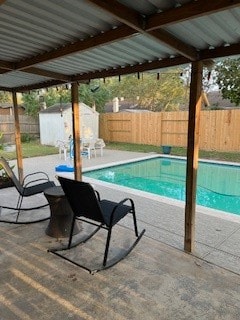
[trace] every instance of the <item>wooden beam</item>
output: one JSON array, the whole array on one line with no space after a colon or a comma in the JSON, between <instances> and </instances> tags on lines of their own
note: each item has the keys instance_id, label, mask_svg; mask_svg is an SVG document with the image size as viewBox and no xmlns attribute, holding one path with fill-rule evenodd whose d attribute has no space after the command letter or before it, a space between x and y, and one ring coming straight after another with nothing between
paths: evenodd
<instances>
[{"instance_id":1,"label":"wooden beam","mask_svg":"<svg viewBox=\"0 0 240 320\"><path fill-rule=\"evenodd\" d=\"M239 55L240 53L240 42L235 44L220 47L212 49L202 50L200 53L200 58L201 60L212 59L230 56L233 55Z\"/></svg>"},{"instance_id":2,"label":"wooden beam","mask_svg":"<svg viewBox=\"0 0 240 320\"><path fill-rule=\"evenodd\" d=\"M4 87L0 87L0 91L14 92L12 91L14 91L12 88Z\"/></svg>"},{"instance_id":3,"label":"wooden beam","mask_svg":"<svg viewBox=\"0 0 240 320\"><path fill-rule=\"evenodd\" d=\"M73 132L74 152L74 174L75 180L81 181L82 179L82 165L81 161L80 136L80 113L79 106L78 89L78 85L75 81L75 83L73 83L71 88L72 108L72 114Z\"/></svg>"},{"instance_id":4,"label":"wooden beam","mask_svg":"<svg viewBox=\"0 0 240 320\"><path fill-rule=\"evenodd\" d=\"M167 31L159 29L160 30L155 30L148 32L148 35L151 35L155 40L157 39L161 42L165 44L172 49L176 51L181 55L182 55L187 58L191 61L196 61L199 57L197 50L195 48L185 44L185 43L181 41L177 38L171 35Z\"/></svg>"},{"instance_id":5,"label":"wooden beam","mask_svg":"<svg viewBox=\"0 0 240 320\"><path fill-rule=\"evenodd\" d=\"M11 62L2 60L0 60L0 68L3 69L7 70L8 71L14 70L15 66L15 64Z\"/></svg>"},{"instance_id":6,"label":"wooden beam","mask_svg":"<svg viewBox=\"0 0 240 320\"><path fill-rule=\"evenodd\" d=\"M0 68L0 74L4 74L9 72L9 70L4 69Z\"/></svg>"},{"instance_id":7,"label":"wooden beam","mask_svg":"<svg viewBox=\"0 0 240 320\"><path fill-rule=\"evenodd\" d=\"M18 111L17 97L16 92L13 92L12 94L13 106L14 113L15 127L15 138L16 150L17 162L18 170L19 180L22 184L23 180L23 160L21 142L21 138L20 127Z\"/></svg>"},{"instance_id":8,"label":"wooden beam","mask_svg":"<svg viewBox=\"0 0 240 320\"><path fill-rule=\"evenodd\" d=\"M55 80L59 80L65 82L69 82L71 81L71 77L70 76L59 73L46 70L33 67L28 68L24 69L23 68L22 72L39 75L42 76L54 79Z\"/></svg>"},{"instance_id":9,"label":"wooden beam","mask_svg":"<svg viewBox=\"0 0 240 320\"><path fill-rule=\"evenodd\" d=\"M80 40L74 43L66 45L63 47L42 54L32 58L28 58L20 62L16 63L15 68L16 70L20 70L34 65L66 56L74 53L81 52L88 50L88 49L97 47L104 44L108 44L120 39L123 39L131 36L137 32L131 28L127 26L120 26L120 27L101 33L93 37L87 38L89 39Z\"/></svg>"},{"instance_id":10,"label":"wooden beam","mask_svg":"<svg viewBox=\"0 0 240 320\"><path fill-rule=\"evenodd\" d=\"M89 80L115 76L120 75L132 74L133 73L142 72L150 70L159 69L163 68L176 66L189 63L189 59L180 56L175 58L170 58L148 62L131 66L122 67L109 69L107 70L103 70L96 72L87 73L79 75L74 76L72 77L72 81L85 81Z\"/></svg>"},{"instance_id":11,"label":"wooden beam","mask_svg":"<svg viewBox=\"0 0 240 320\"><path fill-rule=\"evenodd\" d=\"M196 200L197 178L198 163L199 147L199 138L200 118L201 104L202 82L203 63L201 61L197 62L193 62L192 65L191 77L189 110L188 127L187 159L186 182L186 193L185 216L185 230L184 247L185 251L190 252L194 251L195 239L195 220Z\"/></svg>"},{"instance_id":12,"label":"wooden beam","mask_svg":"<svg viewBox=\"0 0 240 320\"><path fill-rule=\"evenodd\" d=\"M143 15L141 15L135 10L126 6L115 0L88 0L89 3L93 4L104 11L107 12L116 19L124 24L126 24L134 29L139 31L140 32L145 24Z\"/></svg>"},{"instance_id":13,"label":"wooden beam","mask_svg":"<svg viewBox=\"0 0 240 320\"><path fill-rule=\"evenodd\" d=\"M35 90L43 88L46 88L54 86L62 85L63 83L62 81L56 80L53 80L49 81L42 81L42 82L30 85L16 87L9 90L11 90L19 92L24 92L28 91Z\"/></svg>"},{"instance_id":14,"label":"wooden beam","mask_svg":"<svg viewBox=\"0 0 240 320\"><path fill-rule=\"evenodd\" d=\"M166 44L173 49L185 57L189 58L192 62L198 59L198 54L197 50L183 42L178 39L168 32L164 30L159 30L159 32L154 31L150 33L147 32L145 28L145 20L142 15L141 15L136 11L121 4L115 0L87 0L91 3L102 9L108 13L112 15L117 19L123 23L133 28L138 32L148 37L154 38L155 41Z\"/></svg>"},{"instance_id":15,"label":"wooden beam","mask_svg":"<svg viewBox=\"0 0 240 320\"><path fill-rule=\"evenodd\" d=\"M179 56L181 57L163 59L161 60L156 60L151 62L147 62L131 66L122 67L109 69L110 70L103 70L96 72L92 72L84 74L72 76L70 81L66 82L71 82L88 83L89 80L102 78L120 75L129 74L138 72L142 72L155 69L176 66L183 64L189 63L189 59ZM51 81L46 81L31 85L12 88L0 87L0 90L12 92L11 91L23 92L45 88L64 84L61 82L63 81L53 80Z\"/></svg>"},{"instance_id":16,"label":"wooden beam","mask_svg":"<svg viewBox=\"0 0 240 320\"><path fill-rule=\"evenodd\" d=\"M192 1L183 5L182 6L167 10L163 12L155 14L149 17L146 24L146 31L157 29L161 27L166 26L188 20L212 14L221 11L229 9L236 7L240 5L240 0L223 0L213 1L200 0L196 1Z\"/></svg>"},{"instance_id":17,"label":"wooden beam","mask_svg":"<svg viewBox=\"0 0 240 320\"><path fill-rule=\"evenodd\" d=\"M135 65L116 68L105 70L100 70L100 71L81 74L70 77L71 82L79 81L77 82L85 82L91 79L96 79L114 76L134 73L137 72L142 72L150 70L158 69L176 66L189 63L191 61L184 57L178 56L180 57L168 58L160 60L156 60ZM202 61L207 60L227 56L240 54L240 43L227 46L221 47L213 49L209 49L200 51L199 55ZM0 90L9 92L16 91L21 92L35 90L42 88L45 88L53 86L61 85L63 81L55 80L50 81L46 81L31 85L12 88L4 87L0 87ZM70 82L69 80L65 82Z\"/></svg>"},{"instance_id":18,"label":"wooden beam","mask_svg":"<svg viewBox=\"0 0 240 320\"><path fill-rule=\"evenodd\" d=\"M46 70L38 68L33 67L29 67L22 70L20 71L32 74L34 74L50 78L57 80L62 80L60 81L66 82L70 81L70 76L59 73ZM5 61L3 62L2 60L2 64L0 61L0 74L4 74L9 72L11 71L15 71L15 65L9 62Z\"/></svg>"}]
</instances>

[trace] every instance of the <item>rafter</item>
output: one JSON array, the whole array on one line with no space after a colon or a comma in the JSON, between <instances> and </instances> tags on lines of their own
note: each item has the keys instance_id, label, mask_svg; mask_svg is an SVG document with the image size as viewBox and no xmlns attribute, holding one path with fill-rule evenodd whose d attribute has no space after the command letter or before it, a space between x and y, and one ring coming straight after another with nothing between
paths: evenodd
<instances>
[{"instance_id":1,"label":"rafter","mask_svg":"<svg viewBox=\"0 0 240 320\"><path fill-rule=\"evenodd\" d=\"M21 86L13 88L12 87L12 91L19 92L24 92L33 90L37 90L42 88L46 88L54 86L62 85L62 81L52 80L50 81L46 81L40 82L36 84L31 85Z\"/></svg>"},{"instance_id":2,"label":"rafter","mask_svg":"<svg viewBox=\"0 0 240 320\"><path fill-rule=\"evenodd\" d=\"M22 71L27 73L34 74L50 78L57 80L59 80L65 82L71 81L71 77L66 75L55 72L49 71L42 69L31 67L23 70Z\"/></svg>"},{"instance_id":3,"label":"rafter","mask_svg":"<svg viewBox=\"0 0 240 320\"><path fill-rule=\"evenodd\" d=\"M189 62L188 58L182 57L178 57L174 58L168 58L160 60L157 60L149 62L145 62L141 64L137 64L132 66L121 67L117 68L113 68L108 70L104 70L96 72L88 73L72 77L72 81L79 81L95 79L100 78L110 77L112 76L123 75L151 70L169 67L185 64Z\"/></svg>"},{"instance_id":4,"label":"rafter","mask_svg":"<svg viewBox=\"0 0 240 320\"><path fill-rule=\"evenodd\" d=\"M99 78L137 72L141 72L152 69L168 67L199 60L209 60L220 57L240 54L240 44L235 44L224 47L207 50L199 51L175 37L162 28L171 24L176 24L183 21L211 14L220 11L240 6L240 0L228 0L208 1L202 0L192 1L181 6L147 17L115 0L86 0L99 9L99 11L103 10L122 23L122 25L106 32L102 32L92 37L69 44L45 53L16 62L4 61L0 60L0 74L7 73L13 71L20 71L45 77L50 79L35 85L23 86L14 89L22 91L57 85L68 82L77 81L85 81L95 78ZM83 74L75 76L71 76L34 67L35 65L77 53L87 51L90 49L99 47L139 34L150 37L156 42L162 43L169 47L174 49L180 56L175 58L159 60L123 67L116 68ZM11 92L12 89L6 88L2 88ZM0 1L0 5L5 1Z\"/></svg>"},{"instance_id":5,"label":"rafter","mask_svg":"<svg viewBox=\"0 0 240 320\"><path fill-rule=\"evenodd\" d=\"M209 59L213 59L230 56L233 55L239 55L240 53L240 43L236 43L238 44L233 44L228 46L220 47L214 49L202 50L200 54L200 59L202 60Z\"/></svg>"},{"instance_id":6,"label":"rafter","mask_svg":"<svg viewBox=\"0 0 240 320\"><path fill-rule=\"evenodd\" d=\"M120 26L120 27L113 29L89 38L84 40L80 40L76 42L43 54L37 56L32 58L26 59L16 64L16 69L19 70L32 66L36 64L43 63L72 54L85 51L91 48L94 48L104 44L108 44L114 41L132 36L137 32L131 28L127 26Z\"/></svg>"},{"instance_id":7,"label":"rafter","mask_svg":"<svg viewBox=\"0 0 240 320\"><path fill-rule=\"evenodd\" d=\"M60 80L64 82L69 81L71 81L71 77L63 74L46 70L38 68L32 67L30 67L22 70L20 71L28 73L42 76L50 78L57 80ZM15 65L10 63L9 62L9 66L11 66L11 68L1 68L0 66L0 74L4 74L9 72L12 71L16 71L15 69ZM8 62L5 62L6 65L8 65ZM1 62L0 64L1 66Z\"/></svg>"},{"instance_id":8,"label":"rafter","mask_svg":"<svg viewBox=\"0 0 240 320\"><path fill-rule=\"evenodd\" d=\"M195 48L185 44L177 38L171 35L170 37L169 34L166 30L160 29L158 30L154 30L149 32L148 34L152 36L155 40L157 39L162 42L169 47L172 48L180 54L187 58L191 60L193 60L193 56L195 61L198 59L198 53Z\"/></svg>"},{"instance_id":9,"label":"rafter","mask_svg":"<svg viewBox=\"0 0 240 320\"><path fill-rule=\"evenodd\" d=\"M145 30L148 31L172 24L174 24L191 19L214 13L220 11L233 8L240 5L240 0L223 0L213 1L199 0L197 1L192 1L183 5L180 7L175 8L159 13L153 15L149 17L147 21Z\"/></svg>"},{"instance_id":10,"label":"rafter","mask_svg":"<svg viewBox=\"0 0 240 320\"><path fill-rule=\"evenodd\" d=\"M144 17L134 10L127 7L114 0L114 6L111 0L87 0L90 2L108 12L120 21L128 25L126 26L121 26L117 28L87 39L76 42L43 54L33 58L26 59L23 61L15 64L8 62L0 61L0 68L7 71L1 70L1 74L11 70L21 70L28 73L38 74L59 80L68 81L64 75L56 74L35 68L31 70L29 67L39 63L45 62L78 52L82 52L91 48L97 47L102 44L107 44L117 40L131 36L135 33L138 32L151 37L158 41L162 42L175 49L180 54L192 60L198 59L198 52L192 47L187 45L167 32L158 28L171 23L175 23L181 21L194 17L215 12L221 10L239 5L240 0L221 0L208 3L208 5L203 5L207 2L204 0L200 0L186 4L178 8L175 8L149 17L145 26L145 21ZM157 28L160 30L152 30Z\"/></svg>"},{"instance_id":11,"label":"rafter","mask_svg":"<svg viewBox=\"0 0 240 320\"><path fill-rule=\"evenodd\" d=\"M144 23L144 17L138 13L138 12L133 9L129 8L115 0L88 0L88 2L93 4L97 6L99 8L109 13L119 21L127 25L140 32L142 31Z\"/></svg>"},{"instance_id":12,"label":"rafter","mask_svg":"<svg viewBox=\"0 0 240 320\"><path fill-rule=\"evenodd\" d=\"M169 32L162 30L157 33L156 32L148 33L145 29L145 18L136 11L125 6L121 4L115 0L87 0L91 3L109 13L113 16L118 20L127 25L133 28L140 33L146 36L153 38L157 41L161 43L166 43L170 47L175 50L180 54L188 58L193 61L198 60L198 54L196 50L178 39L170 34Z\"/></svg>"},{"instance_id":13,"label":"rafter","mask_svg":"<svg viewBox=\"0 0 240 320\"><path fill-rule=\"evenodd\" d=\"M5 70L9 70L11 71L15 69L15 64L11 62L2 60L0 60L0 68Z\"/></svg>"}]
</instances>

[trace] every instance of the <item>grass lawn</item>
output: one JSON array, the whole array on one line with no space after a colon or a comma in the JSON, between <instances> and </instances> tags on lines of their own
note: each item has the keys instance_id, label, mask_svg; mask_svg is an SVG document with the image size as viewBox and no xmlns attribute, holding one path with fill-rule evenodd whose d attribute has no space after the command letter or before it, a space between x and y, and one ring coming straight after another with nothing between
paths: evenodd
<instances>
[{"instance_id":1,"label":"grass lawn","mask_svg":"<svg viewBox=\"0 0 240 320\"><path fill-rule=\"evenodd\" d=\"M58 148L52 146L48 146L42 145L37 141L30 141L32 142L28 142L22 143L22 146L23 158L27 158L31 157L48 155L55 154L59 153L58 152ZM0 150L0 152L1 156L2 156L8 160L11 160L16 159L16 152L7 152L3 150Z\"/></svg>"},{"instance_id":2,"label":"grass lawn","mask_svg":"<svg viewBox=\"0 0 240 320\"><path fill-rule=\"evenodd\" d=\"M160 147L158 146L148 145L144 145L125 143L114 143L112 142L107 144L107 148L112 149L130 151L141 152L145 152L147 153L152 152L161 153L162 151ZM239 162L240 164L240 152L224 152L210 151L206 151L200 150L199 157L202 159L208 159L233 162ZM186 148L178 147L172 147L171 151L171 155L182 156L186 156Z\"/></svg>"},{"instance_id":3,"label":"grass lawn","mask_svg":"<svg viewBox=\"0 0 240 320\"><path fill-rule=\"evenodd\" d=\"M42 145L37 141L32 141L30 142L22 143L23 156L24 158L31 157L48 155L53 154L58 154L58 148L51 146L46 146ZM158 146L148 145L144 145L125 143L116 143L110 142L112 143L107 143L106 148L116 150L130 151L137 152L145 152L147 153L152 152L161 153L161 148ZM204 159L221 160L223 161L238 162L240 163L240 152L228 152L206 151L200 150L200 158ZM172 155L182 156L186 156L186 148L172 147L171 154ZM8 160L16 159L16 152L7 152L0 149L0 154Z\"/></svg>"}]
</instances>

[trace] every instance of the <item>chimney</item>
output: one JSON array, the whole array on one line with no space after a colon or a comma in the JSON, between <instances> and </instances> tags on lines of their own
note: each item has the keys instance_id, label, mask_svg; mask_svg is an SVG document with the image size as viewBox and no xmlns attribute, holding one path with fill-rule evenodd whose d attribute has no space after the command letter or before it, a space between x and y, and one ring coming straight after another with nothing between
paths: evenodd
<instances>
[{"instance_id":1,"label":"chimney","mask_svg":"<svg viewBox=\"0 0 240 320\"><path fill-rule=\"evenodd\" d=\"M113 100L113 112L119 112L119 101L118 97L115 97Z\"/></svg>"}]
</instances>

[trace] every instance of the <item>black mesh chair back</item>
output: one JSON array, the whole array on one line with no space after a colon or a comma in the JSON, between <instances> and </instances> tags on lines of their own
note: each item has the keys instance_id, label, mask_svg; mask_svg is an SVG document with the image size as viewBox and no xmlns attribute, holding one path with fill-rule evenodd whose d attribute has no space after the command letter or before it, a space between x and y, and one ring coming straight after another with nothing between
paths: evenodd
<instances>
[{"instance_id":1,"label":"black mesh chair back","mask_svg":"<svg viewBox=\"0 0 240 320\"><path fill-rule=\"evenodd\" d=\"M22 183L18 180L12 169L4 157L0 157L0 164L2 168L3 168L7 175L12 181L19 194L16 207L8 206L0 206L2 210L3 209L11 209L17 213L15 221L6 219L0 219L0 222L12 223L17 224L26 224L38 222L47 220L49 217L37 219L29 220L24 222L18 221L20 211L26 211L38 209L48 206L48 202L44 201L45 203L41 205L33 207L23 208L22 207L23 198L32 196L44 192L47 188L54 187L55 183L52 181L50 181L48 175L44 172L40 171L29 174L25 176Z\"/></svg>"},{"instance_id":2,"label":"black mesh chair back","mask_svg":"<svg viewBox=\"0 0 240 320\"><path fill-rule=\"evenodd\" d=\"M1 157L0 160L0 164L5 171L8 176L12 181L14 185L20 194L24 193L23 192L23 187L20 183L13 171L9 165L5 158Z\"/></svg>"},{"instance_id":3,"label":"black mesh chair back","mask_svg":"<svg viewBox=\"0 0 240 320\"><path fill-rule=\"evenodd\" d=\"M88 183L68 179L60 177L58 179L68 200L74 214L74 215L79 217L81 216L104 224L104 221L101 210L100 205L95 192L91 185Z\"/></svg>"},{"instance_id":4,"label":"black mesh chair back","mask_svg":"<svg viewBox=\"0 0 240 320\"><path fill-rule=\"evenodd\" d=\"M47 250L66 260L89 271L91 274L101 270L106 269L114 265L127 256L135 246L141 238L145 231L144 228L139 235L138 230L134 203L132 199L126 198L119 202L110 201L105 199L101 200L99 192L93 189L89 183L74 180L63 177L57 177L60 183L64 192L73 212L73 217L70 234L69 235L68 244L59 248L54 248ZM69 250L77 246L81 243L84 243L95 235L101 228L107 230L107 235L102 266L99 268L93 270L75 261L75 259L66 256L66 255L59 253L60 251ZM116 224L128 214L132 215L133 221L135 237L133 244L122 250L120 256L116 257L110 263L108 260L109 247L113 228ZM81 220L96 226L95 230L89 233L82 239L76 241L72 244L74 225L76 220ZM129 234L129 229L127 229L127 234Z\"/></svg>"}]
</instances>

